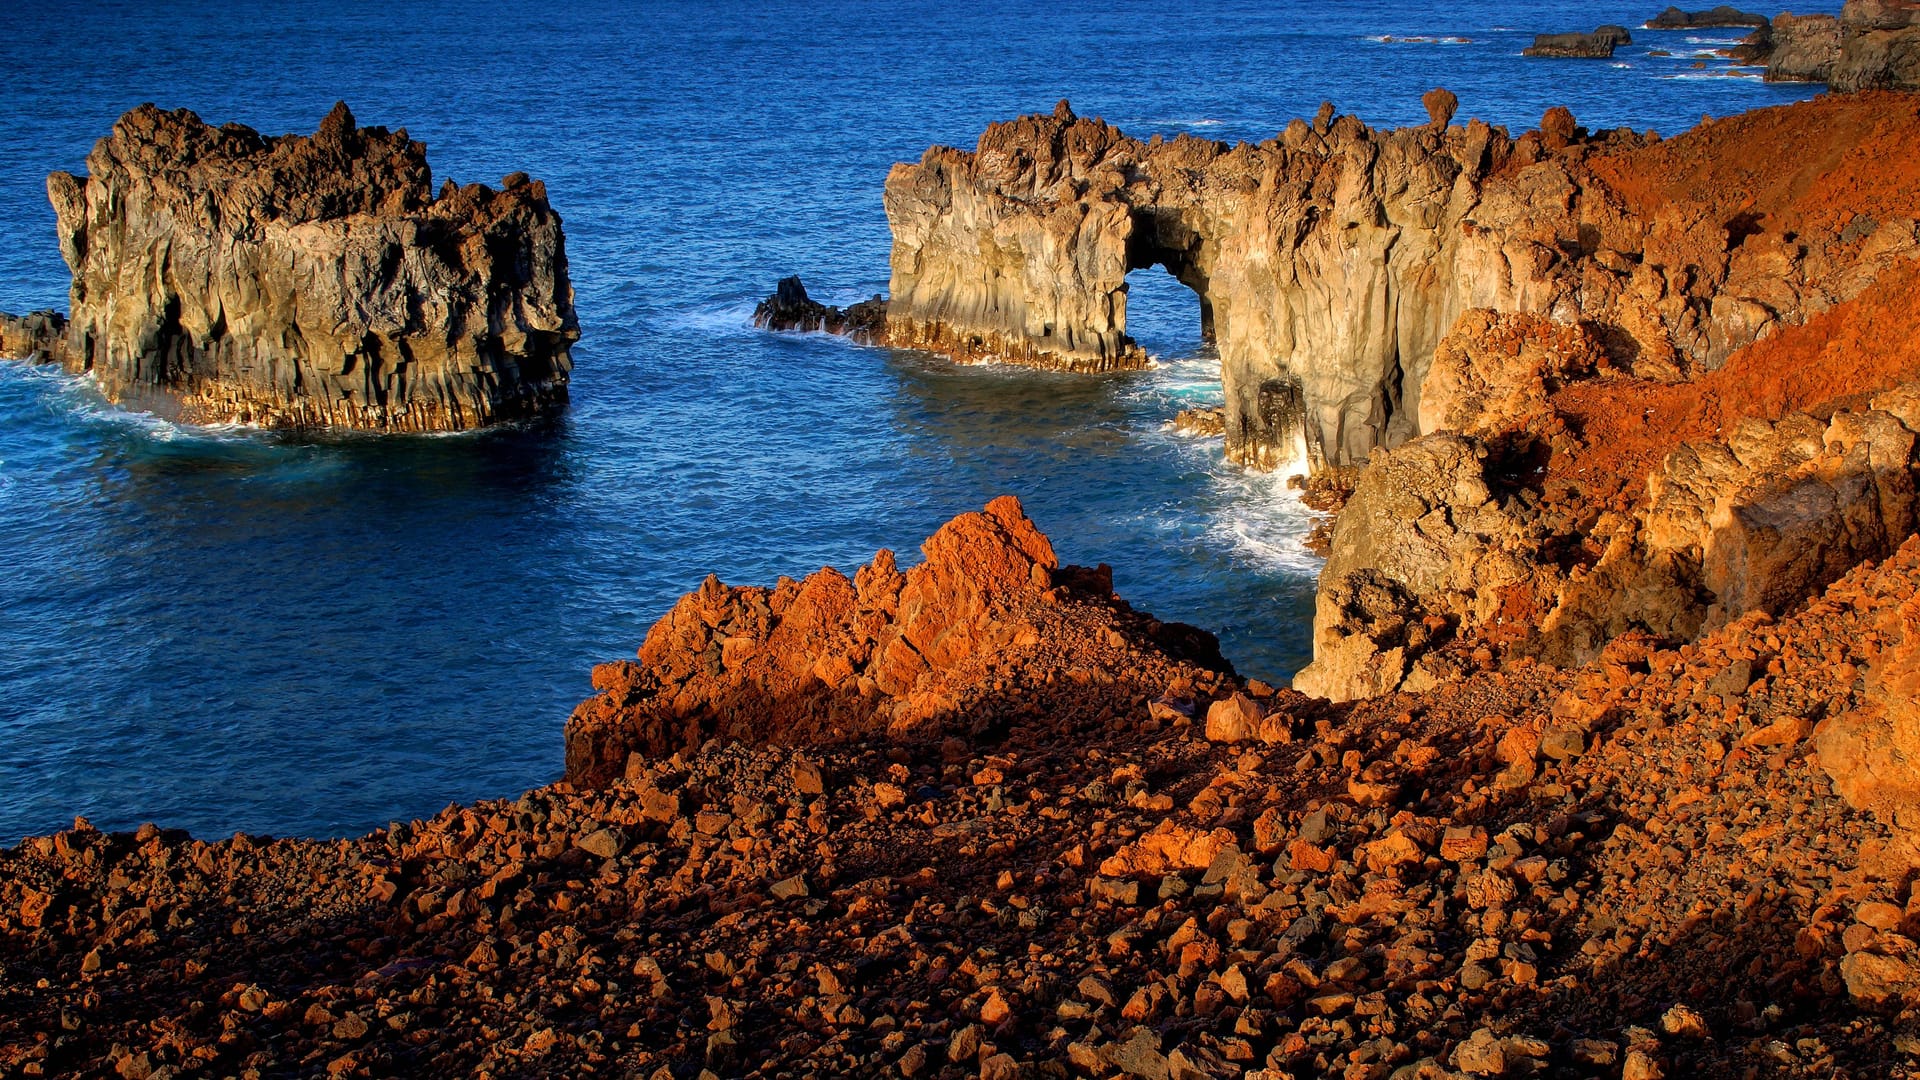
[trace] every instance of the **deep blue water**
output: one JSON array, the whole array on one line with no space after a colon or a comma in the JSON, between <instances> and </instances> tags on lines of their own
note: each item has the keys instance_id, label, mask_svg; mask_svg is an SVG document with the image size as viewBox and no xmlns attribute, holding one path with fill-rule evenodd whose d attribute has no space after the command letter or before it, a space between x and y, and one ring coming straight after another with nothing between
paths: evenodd
<instances>
[{"instance_id":1,"label":"deep blue water","mask_svg":"<svg viewBox=\"0 0 1920 1080\"><path fill-rule=\"evenodd\" d=\"M1419 93L1444 83L1469 115L1521 128L1562 102L1585 124L1679 131L1699 119L1809 94L1694 67L1689 55L1735 33L1644 33L1612 63L1521 60L1531 33L1643 21L1663 3L1220 3L888 5L869 3L459 5L355 4L52 5L16 0L0 9L0 32L17 64L0 91L0 310L66 307L66 280L42 183L48 170L74 169L122 111L147 100L272 132L311 131L335 100L426 141L437 177L489 181L523 168L542 178L564 218L581 326L571 412L554 426L456 437L292 441L241 431L191 431L103 406L85 383L15 364L0 365L0 842L60 827L78 812L109 828L154 819L201 833L349 834L474 797L509 794L558 776L563 722L597 661L631 654L653 620L711 570L730 583L764 583L830 563L849 570L883 545L909 553L940 522L1001 492L1018 493L1068 561L1113 563L1120 592L1146 610L1216 629L1241 670L1282 679L1305 661L1315 564L1297 545L1307 521L1279 481L1223 466L1216 445L1169 435L1161 421L1186 401L1217 400L1217 368L1198 344L1197 302L1160 270L1136 272L1131 329L1167 362L1155 372L1089 379L970 367L816 337L773 337L745 326L752 302L795 271L823 298L846 302L885 289L888 237L879 192L888 167L936 142L970 146L985 122L1071 101L1136 133L1261 140L1327 99L1373 123L1424 122ZM1471 39L1467 43L1375 41L1412 35Z\"/></svg>"}]
</instances>

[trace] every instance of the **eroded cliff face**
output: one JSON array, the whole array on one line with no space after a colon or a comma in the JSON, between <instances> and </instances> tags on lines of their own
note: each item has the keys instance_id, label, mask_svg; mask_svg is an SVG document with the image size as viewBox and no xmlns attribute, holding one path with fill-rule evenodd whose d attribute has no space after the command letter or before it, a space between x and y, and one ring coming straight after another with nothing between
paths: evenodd
<instances>
[{"instance_id":1,"label":"eroded cliff face","mask_svg":"<svg viewBox=\"0 0 1920 1080\"><path fill-rule=\"evenodd\" d=\"M1914 345L1911 293L1920 265L1909 261L1845 304L1739 352L1724 368L1690 382L1658 383L1609 370L1581 330L1526 316L1470 311L1449 335L1429 376L1427 401L1444 430L1374 454L1336 520L1316 607L1313 663L1294 678L1295 689L1340 701L1433 686L1452 675L1441 649L1455 640L1564 665L1586 663L1623 636L1683 642L1752 613L1780 616L1861 563L1887 557L1920 527L1915 494L1920 458L1920 354Z\"/></svg>"},{"instance_id":2,"label":"eroded cliff face","mask_svg":"<svg viewBox=\"0 0 1920 1080\"><path fill-rule=\"evenodd\" d=\"M1454 127L1452 94L1428 95L1431 124L1382 132L1325 109L1262 144L1229 146L1191 138L1143 143L1066 108L989 127L972 153L939 146L889 174L885 197L894 238L889 334L893 343L1055 367L1103 369L1140 361L1124 324L1127 270L1161 264L1198 293L1222 358L1228 456L1257 467L1358 465L1371 450L1421 435L1421 392L1438 343L1463 312L1477 307L1588 323L1620 366L1669 379L1716 367L1737 348L1857 292L1883 265L1916 249L1911 216L1876 219L1871 237L1803 227L1799 196L1851 154L1918 152L1911 99L1889 96L1775 109L1740 154L1726 153L1747 118L1719 121L1667 142L1626 130L1588 134L1561 108L1519 139L1477 121ZM1765 178L1742 171L1742 157L1767 154ZM1861 137L1879 119L1879 142Z\"/></svg>"},{"instance_id":3,"label":"eroded cliff face","mask_svg":"<svg viewBox=\"0 0 1920 1080\"><path fill-rule=\"evenodd\" d=\"M73 273L71 327L60 361L74 371L92 371L109 397L177 408L189 420L400 431L456 430L533 414L564 402L577 326L559 216L549 207L543 184L514 173L499 191L477 184L432 191L424 147L400 132L358 127L344 103L329 113L314 136L265 137L239 124L211 128L192 113L143 106L125 115L89 155L87 177L55 172L48 181L64 256Z\"/></svg>"}]
</instances>

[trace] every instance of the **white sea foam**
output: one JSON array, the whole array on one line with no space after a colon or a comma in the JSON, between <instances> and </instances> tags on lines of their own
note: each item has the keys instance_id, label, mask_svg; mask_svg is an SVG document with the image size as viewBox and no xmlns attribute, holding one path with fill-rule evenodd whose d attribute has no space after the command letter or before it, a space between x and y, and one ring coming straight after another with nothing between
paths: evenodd
<instances>
[{"instance_id":1,"label":"white sea foam","mask_svg":"<svg viewBox=\"0 0 1920 1080\"><path fill-rule=\"evenodd\" d=\"M675 327L717 335L734 334L753 329L752 317L759 300L744 299L707 305L675 312L666 320Z\"/></svg>"},{"instance_id":2,"label":"white sea foam","mask_svg":"<svg viewBox=\"0 0 1920 1080\"><path fill-rule=\"evenodd\" d=\"M1317 574L1322 561L1303 545L1315 521L1315 515L1301 503L1299 492L1289 487L1289 478L1307 472L1303 445L1299 450L1300 461L1272 471L1253 471L1226 461L1220 439L1177 430L1166 420L1182 408L1222 405L1223 399L1219 356L1210 351L1165 359L1150 378L1122 392L1138 396L1160 420L1139 433L1148 450L1177 454L1205 477L1197 491L1147 512L1147 518L1169 533L1196 529L1206 545L1259 572L1306 575Z\"/></svg>"},{"instance_id":3,"label":"white sea foam","mask_svg":"<svg viewBox=\"0 0 1920 1080\"><path fill-rule=\"evenodd\" d=\"M1117 122L1123 127L1148 126L1194 128L1203 128L1223 126L1227 121L1222 119L1206 117L1196 118L1164 117L1157 118L1148 117L1142 118L1121 119Z\"/></svg>"},{"instance_id":4,"label":"white sea foam","mask_svg":"<svg viewBox=\"0 0 1920 1080\"><path fill-rule=\"evenodd\" d=\"M1472 38L1456 35L1383 35L1366 35L1362 40L1378 44L1419 44L1452 46L1473 44Z\"/></svg>"}]
</instances>

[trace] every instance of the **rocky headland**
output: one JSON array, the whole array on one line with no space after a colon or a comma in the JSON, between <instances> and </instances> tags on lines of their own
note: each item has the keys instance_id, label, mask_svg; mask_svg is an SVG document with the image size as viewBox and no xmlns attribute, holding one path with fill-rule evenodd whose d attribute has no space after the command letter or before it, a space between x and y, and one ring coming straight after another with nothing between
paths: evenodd
<instances>
[{"instance_id":1,"label":"rocky headland","mask_svg":"<svg viewBox=\"0 0 1920 1080\"><path fill-rule=\"evenodd\" d=\"M885 194L894 240L886 341L1053 367L1102 369L1136 363L1139 348L1124 333L1128 270L1160 264L1201 295L1203 318L1222 355L1227 455L1239 463L1310 470L1361 465L1371 452L1427 433L1423 390L1442 341L1467 311L1481 309L1587 324L1614 367L1666 381L1716 369L1736 350L1852 296L1886 266L1919 250L1908 211L1861 207L1839 222L1832 188L1859 169L1876 186L1873 201L1905 202L1892 177L1920 153L1912 99L1895 95L1826 99L1709 124L1671 140L1623 129L1590 133L1562 108L1519 137L1478 121L1456 126L1453 94L1428 94L1429 125L1378 131L1326 105L1312 122L1297 120L1272 141L1234 146L1188 137L1143 143L1068 109L989 126L972 152L940 147L889 174ZM1744 164L1769 145L1782 152L1763 174Z\"/></svg>"},{"instance_id":2,"label":"rocky headland","mask_svg":"<svg viewBox=\"0 0 1920 1080\"><path fill-rule=\"evenodd\" d=\"M1452 95L1434 93L1431 126L1382 133L1327 111L1268 145L1140 144L1066 110L991 128L974 154L938 148L889 179L889 209L913 224L884 324L889 339L915 309L999 321L1053 258L1080 251L1041 302L1080 316L1108 270L1152 255L1203 285L1230 375L1222 427L1248 461L1247 378L1290 386L1320 461L1308 497L1336 512L1315 622L1315 662L1286 689L1238 676L1208 634L1132 610L1104 568L1069 568L1011 497L950 521L905 570L885 551L850 576L828 569L766 588L707 581L659 620L632 660L602 664L567 727L564 781L346 840L195 839L152 826L123 835L76 828L0 851L0 1071L127 1078L302 1075L1095 1077L1416 1080L1467 1077L1891 1077L1920 1075L1920 352L1920 98L1888 92L1828 98L1707 123L1679 137L1584 132L1563 109L1517 139L1480 123L1451 127ZM963 274L960 203L969 229L1005 217L994 279ZM1042 319L1027 344L1124 351ZM1257 367L1252 341L1293 342L1301 370ZM784 309L827 324L795 282Z\"/></svg>"},{"instance_id":3,"label":"rocky headland","mask_svg":"<svg viewBox=\"0 0 1920 1080\"><path fill-rule=\"evenodd\" d=\"M214 128L190 112L143 106L125 114L89 156L87 177L55 172L47 179L64 256L73 274L70 313L61 325L42 315L3 322L0 348L93 375L107 397L205 422L384 431L451 431L536 415L565 403L572 344L579 337L559 215L548 204L544 185L517 172L493 187L446 183L434 194L424 146L400 131L358 127L344 103L329 113L313 136L265 137L237 123Z\"/></svg>"}]
</instances>

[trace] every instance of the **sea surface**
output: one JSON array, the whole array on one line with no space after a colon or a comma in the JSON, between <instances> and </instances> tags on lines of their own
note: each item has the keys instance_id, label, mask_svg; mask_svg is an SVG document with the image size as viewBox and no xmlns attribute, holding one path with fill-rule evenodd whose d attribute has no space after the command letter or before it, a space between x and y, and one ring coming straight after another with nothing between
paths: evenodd
<instances>
[{"instance_id":1,"label":"sea surface","mask_svg":"<svg viewBox=\"0 0 1920 1080\"><path fill-rule=\"evenodd\" d=\"M1739 32L1635 32L1613 62L1523 60L1532 33L1640 23L1663 2L965 4L795 3L354 4L350 3L56 4L11 0L0 19L15 64L0 89L0 311L66 306L67 280L42 182L51 169L75 170L120 113L147 100L271 132L309 132L340 98L366 123L404 128L426 143L437 179L490 182L522 168L543 179L564 222L581 326L570 412L555 423L451 437L295 439L243 429L194 429L106 406L86 382L15 363L0 364L0 843L66 826L77 813L108 829L154 820L200 834L349 835L477 797L509 795L559 777L562 725L598 661L631 655L651 623L710 571L729 583L767 583L829 564L850 570L884 545L913 561L919 541L953 514L1015 492L1068 561L1112 563L1118 590L1138 607L1215 630L1242 672L1283 680L1306 661L1316 562L1299 545L1310 521L1281 478L1224 465L1217 442L1174 435L1164 421L1181 406L1219 401L1218 362L1199 340L1197 300L1157 267L1133 275L1130 329L1162 362L1152 371L1104 377L1047 375L751 329L749 311L781 275L801 273L818 298L844 303L885 289L889 240L880 195L887 169L937 143L971 147L986 122L1071 102L1136 134L1260 141L1327 100L1375 125L1425 122L1419 94L1437 84L1456 90L1466 117L1522 128L1562 103L1584 124L1678 132L1700 119L1812 94L1739 76L1709 53Z\"/></svg>"}]
</instances>

